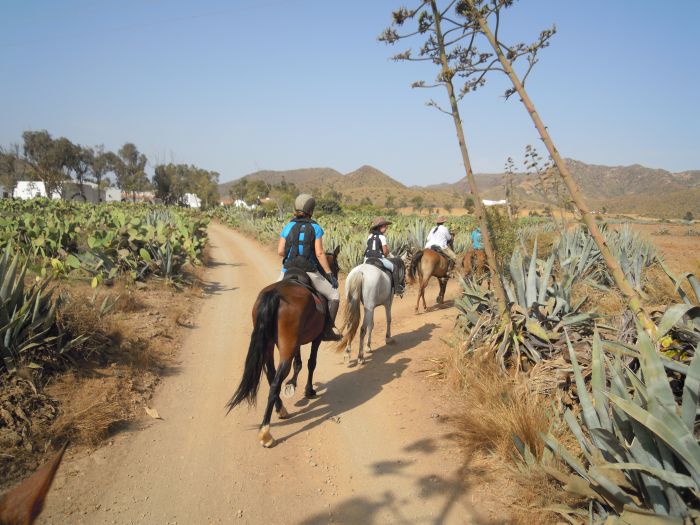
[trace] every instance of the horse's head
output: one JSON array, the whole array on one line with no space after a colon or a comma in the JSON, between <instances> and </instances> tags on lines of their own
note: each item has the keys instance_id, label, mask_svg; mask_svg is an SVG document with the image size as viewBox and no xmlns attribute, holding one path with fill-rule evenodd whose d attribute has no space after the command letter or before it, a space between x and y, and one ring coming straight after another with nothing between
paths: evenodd
<instances>
[{"instance_id":1,"label":"horse's head","mask_svg":"<svg viewBox=\"0 0 700 525\"><path fill-rule=\"evenodd\" d=\"M338 255L340 251L340 246L336 246L333 252L326 252L326 257L332 273L337 279L340 269L338 263Z\"/></svg>"}]
</instances>

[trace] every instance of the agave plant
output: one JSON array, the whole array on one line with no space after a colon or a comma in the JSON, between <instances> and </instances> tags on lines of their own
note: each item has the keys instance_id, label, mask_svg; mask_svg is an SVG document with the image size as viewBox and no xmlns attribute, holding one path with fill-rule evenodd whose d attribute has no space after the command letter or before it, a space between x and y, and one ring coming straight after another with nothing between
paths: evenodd
<instances>
[{"instance_id":1,"label":"agave plant","mask_svg":"<svg viewBox=\"0 0 700 525\"><path fill-rule=\"evenodd\" d=\"M697 509L700 490L700 446L695 435L695 427L700 391L700 358L695 357L686 369L682 396L679 403L669 384L663 361L649 336L639 329L634 362L638 363L638 370L631 368L619 355L612 360L603 352L603 343L596 332L592 345L591 394L587 389L573 346L567 342L581 408L580 415L567 410L563 416L581 448L581 460L565 449L551 434L544 436L545 444L571 468L572 474L549 468L549 473L564 484L571 491L594 500L597 504L591 507L590 523L623 524L648 523L683 523L683 519L700 519ZM570 509L562 512L571 517Z\"/></svg>"},{"instance_id":2,"label":"agave plant","mask_svg":"<svg viewBox=\"0 0 700 525\"><path fill-rule=\"evenodd\" d=\"M492 291L484 288L472 278L460 280L465 295L454 303L462 314L470 331L476 329L484 339L484 343L496 350L496 360L505 368L505 357L511 353L519 366L522 354L535 363L561 352L564 347L564 329L575 328L577 337L583 337L592 333L592 321L599 316L592 312L580 312L583 301L573 305L570 296L570 284L566 281L557 280L553 272L555 255L553 253L545 262L537 258L537 241L528 262L524 261L518 249L512 254L508 270L508 274L503 280L509 303L509 320L505 323L498 314Z\"/></svg>"},{"instance_id":3,"label":"agave plant","mask_svg":"<svg viewBox=\"0 0 700 525\"><path fill-rule=\"evenodd\" d=\"M13 371L26 362L31 367L41 367L38 363L25 360L29 351L44 344L54 343L57 339L49 333L56 323L56 303L52 298L53 292L49 288L49 279L44 279L27 287L25 281L27 267L25 262L21 267L18 254L11 258L10 250L6 249L0 259L0 355L2 359L0 371Z\"/></svg>"}]
</instances>

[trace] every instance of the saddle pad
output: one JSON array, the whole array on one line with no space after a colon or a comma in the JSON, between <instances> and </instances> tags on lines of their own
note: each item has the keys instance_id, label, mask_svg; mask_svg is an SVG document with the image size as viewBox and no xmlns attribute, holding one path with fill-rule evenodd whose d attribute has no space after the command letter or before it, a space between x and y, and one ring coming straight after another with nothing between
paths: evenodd
<instances>
[{"instance_id":1,"label":"saddle pad","mask_svg":"<svg viewBox=\"0 0 700 525\"><path fill-rule=\"evenodd\" d=\"M312 285L311 279L309 277L306 273L300 270L293 269L289 269L285 274L282 282L284 282L302 287L306 289L311 293L317 310L320 314L325 315L326 311L326 302L325 300Z\"/></svg>"}]
</instances>

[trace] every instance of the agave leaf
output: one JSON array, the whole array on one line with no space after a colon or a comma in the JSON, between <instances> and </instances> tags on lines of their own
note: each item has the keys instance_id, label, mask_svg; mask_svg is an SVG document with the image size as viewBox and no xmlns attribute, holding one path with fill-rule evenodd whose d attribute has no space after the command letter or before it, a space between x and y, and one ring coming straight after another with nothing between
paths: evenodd
<instances>
[{"instance_id":1,"label":"agave leaf","mask_svg":"<svg viewBox=\"0 0 700 525\"><path fill-rule=\"evenodd\" d=\"M586 424L589 428L597 428L601 427L599 420L586 387L576 355L568 335L565 331L568 350L576 382L578 395L583 411L583 417Z\"/></svg>"},{"instance_id":2,"label":"agave leaf","mask_svg":"<svg viewBox=\"0 0 700 525\"><path fill-rule=\"evenodd\" d=\"M693 318L700 318L700 306L689 304L675 304L667 309L658 325L657 338L663 337L687 315L691 316Z\"/></svg>"},{"instance_id":3,"label":"agave leaf","mask_svg":"<svg viewBox=\"0 0 700 525\"><path fill-rule=\"evenodd\" d=\"M595 330L592 346L592 363L591 390L595 404L595 408L602 428L612 431L612 425L609 416L607 399L604 395L606 374L605 367L605 363L602 357L602 353L600 337L598 331Z\"/></svg>"},{"instance_id":4,"label":"agave leaf","mask_svg":"<svg viewBox=\"0 0 700 525\"><path fill-rule=\"evenodd\" d=\"M516 298L519 305L526 310L528 307L526 299L525 282L525 278L522 266L523 262L519 250L516 249L511 257L510 266L510 273L516 289Z\"/></svg>"},{"instance_id":5,"label":"agave leaf","mask_svg":"<svg viewBox=\"0 0 700 525\"><path fill-rule=\"evenodd\" d=\"M550 448L550 450L563 459L578 475L587 480L590 481L588 474L584 466L579 463L577 459L566 450L558 441L555 437L550 434L542 434L541 435L546 446Z\"/></svg>"},{"instance_id":6,"label":"agave leaf","mask_svg":"<svg viewBox=\"0 0 700 525\"><path fill-rule=\"evenodd\" d=\"M537 258L537 238L535 238L533 252L532 256L531 256L528 270L526 286L526 295L525 299L527 309L531 308L537 301L537 274L536 270Z\"/></svg>"},{"instance_id":7,"label":"agave leaf","mask_svg":"<svg viewBox=\"0 0 700 525\"><path fill-rule=\"evenodd\" d=\"M694 427L700 392L700 346L697 346L685 380L682 397L681 416L687 427L692 433Z\"/></svg>"},{"instance_id":8,"label":"agave leaf","mask_svg":"<svg viewBox=\"0 0 700 525\"><path fill-rule=\"evenodd\" d=\"M647 333L639 329L638 334L637 347L640 353L640 362L645 384L652 402L657 400L671 410L675 411L677 407L674 396L664 369L655 347Z\"/></svg>"},{"instance_id":9,"label":"agave leaf","mask_svg":"<svg viewBox=\"0 0 700 525\"><path fill-rule=\"evenodd\" d=\"M611 523L618 525L683 525L683 519L678 517L664 516L657 515L641 509L632 509L626 508L619 517L620 518Z\"/></svg>"},{"instance_id":10,"label":"agave leaf","mask_svg":"<svg viewBox=\"0 0 700 525\"><path fill-rule=\"evenodd\" d=\"M603 469L620 470L636 470L641 471L677 487L690 488L697 491L697 486L691 477L683 474L668 471L661 468L655 468L645 464L637 463L609 463L599 467Z\"/></svg>"},{"instance_id":11,"label":"agave leaf","mask_svg":"<svg viewBox=\"0 0 700 525\"><path fill-rule=\"evenodd\" d=\"M654 414L631 402L623 399L611 393L606 393L609 399L631 417L647 428L669 446L689 468L689 472L696 482L700 479L700 447L692 434L688 430L678 416L670 412L662 405L658 405Z\"/></svg>"},{"instance_id":12,"label":"agave leaf","mask_svg":"<svg viewBox=\"0 0 700 525\"><path fill-rule=\"evenodd\" d=\"M546 294L548 287L548 285L551 275L555 258L554 254L551 254L546 263L543 273L541 277L539 293L537 300L538 304L542 305L546 304Z\"/></svg>"}]
</instances>

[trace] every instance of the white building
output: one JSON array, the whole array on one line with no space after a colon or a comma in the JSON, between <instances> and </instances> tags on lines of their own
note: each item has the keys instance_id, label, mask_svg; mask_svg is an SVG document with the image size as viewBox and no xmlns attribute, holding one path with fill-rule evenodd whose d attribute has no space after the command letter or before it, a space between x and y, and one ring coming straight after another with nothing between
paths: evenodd
<instances>
[{"instance_id":1,"label":"white building","mask_svg":"<svg viewBox=\"0 0 700 525\"><path fill-rule=\"evenodd\" d=\"M44 182L40 181L18 181L12 195L13 198L25 200L40 197L47 197L47 191ZM60 195L54 191L51 196L52 199L59 199Z\"/></svg>"},{"instance_id":2,"label":"white building","mask_svg":"<svg viewBox=\"0 0 700 525\"><path fill-rule=\"evenodd\" d=\"M498 200L491 200L483 199L482 201L484 205L485 206L507 205L507 201L506 199Z\"/></svg>"},{"instance_id":3,"label":"white building","mask_svg":"<svg viewBox=\"0 0 700 525\"><path fill-rule=\"evenodd\" d=\"M201 208L201 200L196 194L192 193L186 193L184 196L183 201L185 205L190 208Z\"/></svg>"}]
</instances>

